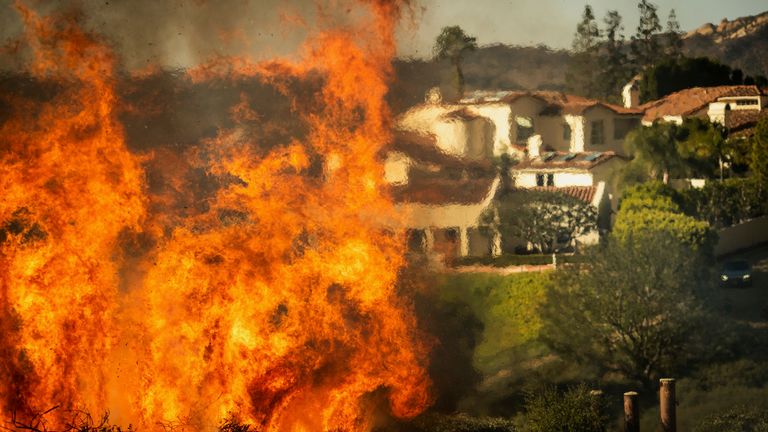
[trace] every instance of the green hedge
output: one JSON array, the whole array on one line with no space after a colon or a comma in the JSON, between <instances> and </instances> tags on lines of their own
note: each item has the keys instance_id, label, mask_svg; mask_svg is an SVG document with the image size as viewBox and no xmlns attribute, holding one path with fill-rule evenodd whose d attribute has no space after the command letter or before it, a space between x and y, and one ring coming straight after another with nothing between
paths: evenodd
<instances>
[{"instance_id":1,"label":"green hedge","mask_svg":"<svg viewBox=\"0 0 768 432\"><path fill-rule=\"evenodd\" d=\"M526 255L504 254L497 257L465 257L454 260L454 266L483 265L497 267L504 267L522 265L545 265L552 264L552 254L536 254ZM584 262L584 255L561 254L557 254L557 264Z\"/></svg>"}]
</instances>

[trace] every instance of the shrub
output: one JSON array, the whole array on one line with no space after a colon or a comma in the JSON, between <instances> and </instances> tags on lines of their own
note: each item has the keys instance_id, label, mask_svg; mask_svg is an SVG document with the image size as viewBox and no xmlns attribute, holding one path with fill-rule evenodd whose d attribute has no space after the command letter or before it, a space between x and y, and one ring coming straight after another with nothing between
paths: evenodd
<instances>
[{"instance_id":1,"label":"shrub","mask_svg":"<svg viewBox=\"0 0 768 432\"><path fill-rule=\"evenodd\" d=\"M522 429L527 432L598 432L606 430L607 417L605 413L606 409L601 396L593 395L586 386L580 385L568 389L562 393L551 387L537 393L527 395L525 403L525 414Z\"/></svg>"},{"instance_id":2,"label":"shrub","mask_svg":"<svg viewBox=\"0 0 768 432\"><path fill-rule=\"evenodd\" d=\"M412 421L402 425L397 429L398 431L417 432L514 432L516 430L512 421L501 418L487 417L475 417L464 414L443 415L439 414L427 414L418 417Z\"/></svg>"},{"instance_id":3,"label":"shrub","mask_svg":"<svg viewBox=\"0 0 768 432\"><path fill-rule=\"evenodd\" d=\"M526 265L548 265L553 263L552 254L532 254L528 255L508 254L504 254L497 257L463 257L454 261L454 264L459 266L464 265L483 265L497 267L502 267ZM582 255L562 254L557 254L556 259L558 264L582 262L584 258Z\"/></svg>"},{"instance_id":4,"label":"shrub","mask_svg":"<svg viewBox=\"0 0 768 432\"><path fill-rule=\"evenodd\" d=\"M737 406L712 415L703 420L694 430L696 432L768 432L768 411L754 407L741 406Z\"/></svg>"}]
</instances>

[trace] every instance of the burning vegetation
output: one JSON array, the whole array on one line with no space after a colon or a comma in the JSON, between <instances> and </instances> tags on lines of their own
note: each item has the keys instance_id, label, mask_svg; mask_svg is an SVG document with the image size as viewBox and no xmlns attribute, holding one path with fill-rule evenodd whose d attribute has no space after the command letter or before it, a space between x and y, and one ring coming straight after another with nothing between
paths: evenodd
<instances>
[{"instance_id":1,"label":"burning vegetation","mask_svg":"<svg viewBox=\"0 0 768 432\"><path fill-rule=\"evenodd\" d=\"M385 189L379 151L390 139L391 119L384 101L394 48L393 28L407 4L382 0L359 2L363 12L349 26L321 29L306 41L299 61L252 62L245 59L219 59L181 74L181 82L220 85L247 79L278 103L258 103L257 96L242 91L236 104L201 108L204 113L222 108L226 122L200 139L145 133L135 129L156 130L150 119L167 117L174 107L167 102L159 73L126 79L107 42L81 28L73 16L41 15L20 1L15 5L25 24L25 73L50 91L40 98L20 92L2 94L6 112L0 127L0 374L11 379L0 382L0 416L8 429L68 430L74 425L100 425L84 414L111 413L110 421L143 429L211 430L221 425L251 424L256 430L369 430L379 414L411 419L431 403L425 339L418 332L411 305L397 288L398 273L404 262L404 234ZM141 90L151 94L138 103L123 96ZM276 111L288 118L271 121ZM178 129L195 129L193 122Z\"/></svg>"}]
</instances>

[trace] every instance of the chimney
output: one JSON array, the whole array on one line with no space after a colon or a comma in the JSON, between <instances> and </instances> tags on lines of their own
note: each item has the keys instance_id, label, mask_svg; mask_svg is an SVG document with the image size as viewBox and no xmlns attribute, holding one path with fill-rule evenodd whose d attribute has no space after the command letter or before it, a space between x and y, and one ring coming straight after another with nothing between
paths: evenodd
<instances>
[{"instance_id":1,"label":"chimney","mask_svg":"<svg viewBox=\"0 0 768 432\"><path fill-rule=\"evenodd\" d=\"M637 76L628 83L623 87L622 94L623 104L625 108L637 108L639 105L639 89L637 83Z\"/></svg>"},{"instance_id":2,"label":"chimney","mask_svg":"<svg viewBox=\"0 0 768 432\"><path fill-rule=\"evenodd\" d=\"M540 157L540 152L543 142L541 135L535 134L528 138L527 142L528 156L530 158Z\"/></svg>"},{"instance_id":3,"label":"chimney","mask_svg":"<svg viewBox=\"0 0 768 432\"><path fill-rule=\"evenodd\" d=\"M439 105L442 101L442 95L439 87L433 87L426 91L425 98L425 102L428 104L432 104Z\"/></svg>"},{"instance_id":4,"label":"chimney","mask_svg":"<svg viewBox=\"0 0 768 432\"><path fill-rule=\"evenodd\" d=\"M715 123L719 123L724 126L728 125L726 124L731 111L730 104L725 102L714 102L709 104L709 106L707 114L711 122Z\"/></svg>"}]
</instances>

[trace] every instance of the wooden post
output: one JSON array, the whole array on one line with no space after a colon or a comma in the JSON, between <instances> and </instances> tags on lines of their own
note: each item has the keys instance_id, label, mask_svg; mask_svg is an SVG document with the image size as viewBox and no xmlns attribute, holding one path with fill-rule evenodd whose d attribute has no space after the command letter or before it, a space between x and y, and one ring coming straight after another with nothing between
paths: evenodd
<instances>
[{"instance_id":1,"label":"wooden post","mask_svg":"<svg viewBox=\"0 0 768 432\"><path fill-rule=\"evenodd\" d=\"M670 378L660 379L660 388L659 392L660 404L660 412L661 430L664 432L676 432L676 408L675 385L675 380Z\"/></svg>"},{"instance_id":2,"label":"wooden post","mask_svg":"<svg viewBox=\"0 0 768 432\"><path fill-rule=\"evenodd\" d=\"M638 392L631 391L624 393L624 432L639 432L639 409Z\"/></svg>"}]
</instances>

